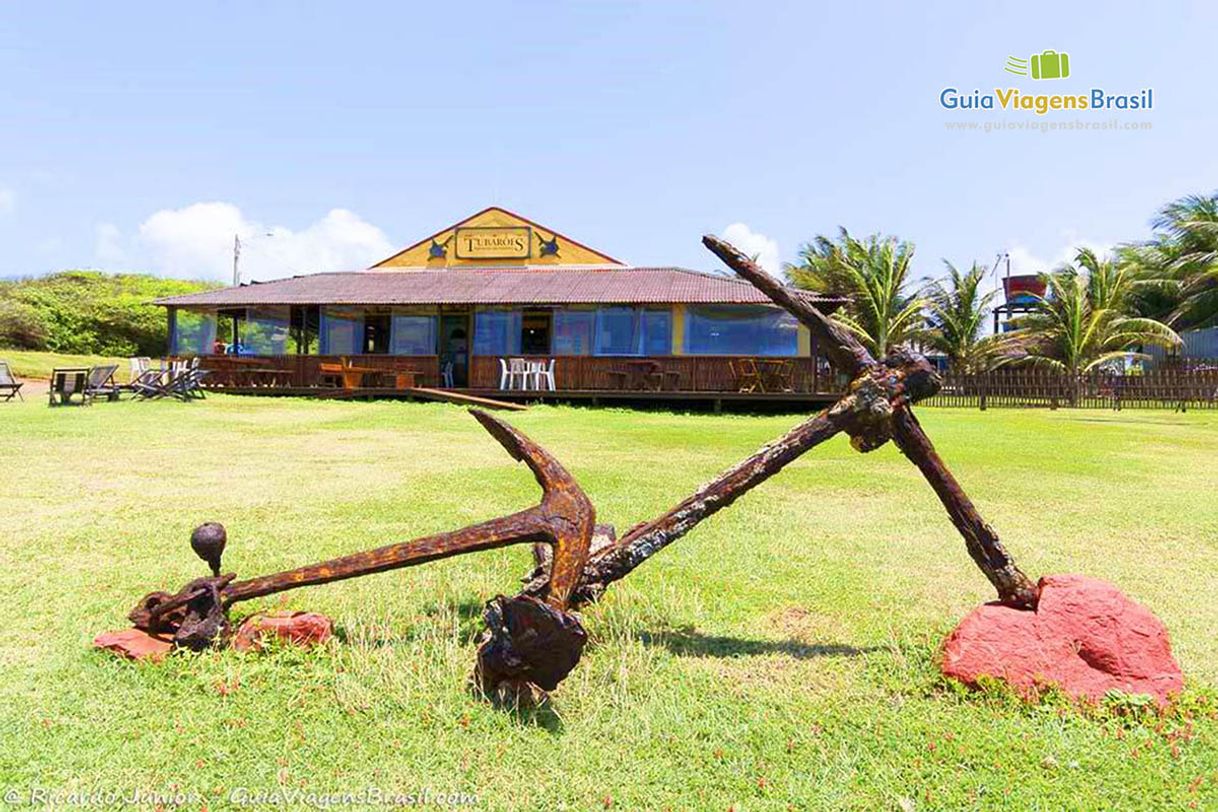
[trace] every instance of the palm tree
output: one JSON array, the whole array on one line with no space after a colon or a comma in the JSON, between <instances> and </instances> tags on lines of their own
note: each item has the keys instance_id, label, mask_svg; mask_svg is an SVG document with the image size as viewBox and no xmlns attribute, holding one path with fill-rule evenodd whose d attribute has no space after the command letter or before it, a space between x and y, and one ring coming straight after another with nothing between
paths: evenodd
<instances>
[{"instance_id":1,"label":"palm tree","mask_svg":"<svg viewBox=\"0 0 1218 812\"><path fill-rule=\"evenodd\" d=\"M1090 249L1079 249L1075 267L1068 265L1046 276L1046 295L1035 297L1033 312L1015 321L1017 331L1011 335L1018 341L1028 363L1066 373L1075 378L1104 364L1126 356L1133 347L1147 344L1169 347L1179 346L1180 338L1168 325L1154 319L1128 315L1134 303L1139 285L1131 268L1100 259Z\"/></svg>"},{"instance_id":2,"label":"palm tree","mask_svg":"<svg viewBox=\"0 0 1218 812\"><path fill-rule=\"evenodd\" d=\"M821 234L800 248L800 263L786 265L785 269L796 286L824 294L849 297L849 302L832 316L854 333L876 357L884 357L892 349L916 337L922 325L921 309L924 303L920 297L906 293L914 247L911 243L876 234L857 241L842 227L837 242Z\"/></svg>"},{"instance_id":3,"label":"palm tree","mask_svg":"<svg viewBox=\"0 0 1218 812\"><path fill-rule=\"evenodd\" d=\"M1150 241L1122 246L1119 252L1121 262L1135 271L1145 284L1141 307L1142 314L1157 316L1182 329L1206 327L1218 324L1218 194L1208 196L1191 195L1165 205L1151 223L1156 232Z\"/></svg>"},{"instance_id":4,"label":"palm tree","mask_svg":"<svg viewBox=\"0 0 1218 812\"><path fill-rule=\"evenodd\" d=\"M984 334L991 303L997 295L997 290L982 294L981 287L987 269L974 262L968 272L962 272L951 263L943 260L949 274L943 279L934 282L924 290L927 311L925 332L919 337L922 343L946 356L953 370L969 374L989 371L1009 359L1007 349L1010 343L1004 336Z\"/></svg>"}]
</instances>

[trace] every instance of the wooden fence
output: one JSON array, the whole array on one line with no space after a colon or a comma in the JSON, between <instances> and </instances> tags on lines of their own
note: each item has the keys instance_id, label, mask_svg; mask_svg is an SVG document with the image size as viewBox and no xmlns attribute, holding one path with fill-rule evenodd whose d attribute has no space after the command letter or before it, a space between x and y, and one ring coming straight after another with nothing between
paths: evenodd
<instances>
[{"instance_id":1,"label":"wooden fence","mask_svg":"<svg viewBox=\"0 0 1218 812\"><path fill-rule=\"evenodd\" d=\"M1072 407L1117 409L1130 408L1164 408L1178 410L1193 408L1218 408L1218 369L1156 369L1136 375L1116 375L1108 373L1090 373L1075 379L1065 374L1042 370L1012 369L974 375L943 372L943 386L936 396L926 401L926 405L987 408L1035 407L1046 408Z\"/></svg>"}]
</instances>

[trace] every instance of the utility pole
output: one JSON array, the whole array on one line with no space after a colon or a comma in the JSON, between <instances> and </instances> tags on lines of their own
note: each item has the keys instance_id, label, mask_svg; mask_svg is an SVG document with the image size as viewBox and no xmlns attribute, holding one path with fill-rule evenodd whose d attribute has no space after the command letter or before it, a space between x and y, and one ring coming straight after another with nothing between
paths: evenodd
<instances>
[{"instance_id":1,"label":"utility pole","mask_svg":"<svg viewBox=\"0 0 1218 812\"><path fill-rule=\"evenodd\" d=\"M240 286L239 260L241 245L239 235L235 234L233 248L233 287Z\"/></svg>"}]
</instances>

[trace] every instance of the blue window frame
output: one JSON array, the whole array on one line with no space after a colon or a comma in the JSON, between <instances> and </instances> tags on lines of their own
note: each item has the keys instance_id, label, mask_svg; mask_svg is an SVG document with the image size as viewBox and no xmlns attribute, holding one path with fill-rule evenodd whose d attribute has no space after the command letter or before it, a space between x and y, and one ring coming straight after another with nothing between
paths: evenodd
<instances>
[{"instance_id":1,"label":"blue window frame","mask_svg":"<svg viewBox=\"0 0 1218 812\"><path fill-rule=\"evenodd\" d=\"M640 354L640 341L641 337L639 311L631 307L609 307L596 310L594 353L599 356L634 355Z\"/></svg>"},{"instance_id":2,"label":"blue window frame","mask_svg":"<svg viewBox=\"0 0 1218 812\"><path fill-rule=\"evenodd\" d=\"M253 355L285 355L289 329L289 311L287 307L247 308L245 323L241 331L241 344L246 353Z\"/></svg>"},{"instance_id":3,"label":"blue window frame","mask_svg":"<svg viewBox=\"0 0 1218 812\"><path fill-rule=\"evenodd\" d=\"M522 330L522 310L487 310L475 312L474 354L494 356L516 354L520 354Z\"/></svg>"},{"instance_id":4,"label":"blue window frame","mask_svg":"<svg viewBox=\"0 0 1218 812\"><path fill-rule=\"evenodd\" d=\"M174 355L203 355L212 354L217 331L217 319L214 313L176 309L173 312L171 351Z\"/></svg>"},{"instance_id":5,"label":"blue window frame","mask_svg":"<svg viewBox=\"0 0 1218 812\"><path fill-rule=\"evenodd\" d=\"M394 314L392 318L390 346L390 355L436 355L436 317L429 315Z\"/></svg>"},{"instance_id":6,"label":"blue window frame","mask_svg":"<svg viewBox=\"0 0 1218 812\"><path fill-rule=\"evenodd\" d=\"M596 310L594 352L597 356L650 356L671 354L672 328L671 311L628 307L608 307Z\"/></svg>"},{"instance_id":7,"label":"blue window frame","mask_svg":"<svg viewBox=\"0 0 1218 812\"><path fill-rule=\"evenodd\" d=\"M588 355L592 353L595 333L596 314L595 310L573 310L559 309L553 313L553 331L552 346L554 355Z\"/></svg>"},{"instance_id":8,"label":"blue window frame","mask_svg":"<svg viewBox=\"0 0 1218 812\"><path fill-rule=\"evenodd\" d=\"M670 355L672 351L672 318L670 310L644 310L642 315L643 327L643 355L650 356L657 356Z\"/></svg>"},{"instance_id":9,"label":"blue window frame","mask_svg":"<svg viewBox=\"0 0 1218 812\"><path fill-rule=\"evenodd\" d=\"M707 305L689 307L686 313L684 347L687 354L720 355L793 356L798 355L798 327L795 318L781 309L762 306Z\"/></svg>"},{"instance_id":10,"label":"blue window frame","mask_svg":"<svg viewBox=\"0 0 1218 812\"><path fill-rule=\"evenodd\" d=\"M362 349L364 328L362 311L347 308L325 307L321 311L320 332L320 353L324 355L344 355L359 354Z\"/></svg>"}]
</instances>

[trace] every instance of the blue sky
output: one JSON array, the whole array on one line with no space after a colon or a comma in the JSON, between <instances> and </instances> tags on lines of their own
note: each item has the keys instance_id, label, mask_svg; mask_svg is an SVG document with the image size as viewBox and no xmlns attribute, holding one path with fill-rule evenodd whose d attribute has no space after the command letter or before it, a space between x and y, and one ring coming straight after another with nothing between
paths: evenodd
<instances>
[{"instance_id":1,"label":"blue sky","mask_svg":"<svg viewBox=\"0 0 1218 812\"><path fill-rule=\"evenodd\" d=\"M1153 210L1177 195L1214 190L1218 155L1210 146L1218 121L1210 54L1218 13L1205 3L813 4L722 3L374 4L348 3L8 4L0 31L0 276L81 267L227 278L233 230L251 238L243 259L248 278L357 267L489 204L505 206L633 263L715 267L697 237L728 230L771 263L793 259L800 242L843 225L860 234L882 229L917 243L919 274L937 275L942 256L961 264L1009 249L1020 271L1060 259L1076 244L1104 245L1145 236ZM1151 130L950 132L945 121L1032 121L1031 114L944 111L937 98L947 85L968 91L1017 86L1023 92L1129 92L1154 87L1154 110L1116 115L1089 113L1087 121L1150 122ZM1039 83L1002 72L1007 55L1026 56L1049 48L1070 53L1072 76Z\"/></svg>"}]
</instances>

